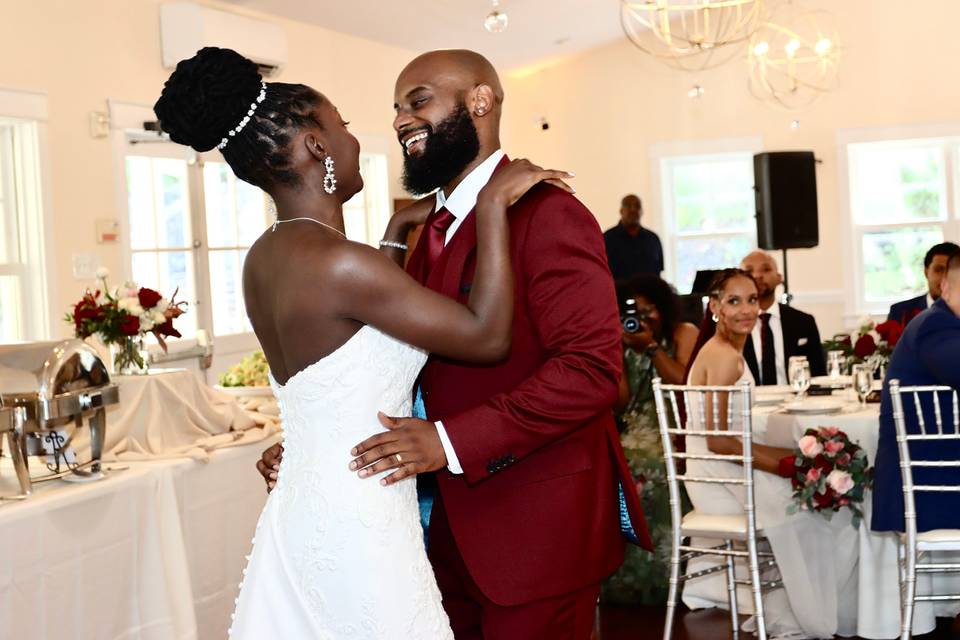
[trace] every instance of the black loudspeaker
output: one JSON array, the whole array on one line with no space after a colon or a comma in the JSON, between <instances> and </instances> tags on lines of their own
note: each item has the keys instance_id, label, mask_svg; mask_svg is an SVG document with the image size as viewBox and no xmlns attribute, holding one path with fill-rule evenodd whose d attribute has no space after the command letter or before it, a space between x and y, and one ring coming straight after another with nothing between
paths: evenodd
<instances>
[{"instance_id":1,"label":"black loudspeaker","mask_svg":"<svg viewBox=\"0 0 960 640\"><path fill-rule=\"evenodd\" d=\"M818 212L814 153L809 151L759 153L754 156L757 232L759 247L766 250L777 249L809 248L818 246Z\"/></svg>"}]
</instances>

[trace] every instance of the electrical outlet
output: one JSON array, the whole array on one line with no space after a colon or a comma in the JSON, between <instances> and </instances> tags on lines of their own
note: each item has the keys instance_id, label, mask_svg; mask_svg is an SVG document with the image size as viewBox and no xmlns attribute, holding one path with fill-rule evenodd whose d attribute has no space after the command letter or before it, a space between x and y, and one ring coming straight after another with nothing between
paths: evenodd
<instances>
[{"instance_id":1,"label":"electrical outlet","mask_svg":"<svg viewBox=\"0 0 960 640\"><path fill-rule=\"evenodd\" d=\"M78 280L92 280L96 278L96 273L100 266L99 256L95 253L74 253L72 256L72 265L73 277Z\"/></svg>"}]
</instances>

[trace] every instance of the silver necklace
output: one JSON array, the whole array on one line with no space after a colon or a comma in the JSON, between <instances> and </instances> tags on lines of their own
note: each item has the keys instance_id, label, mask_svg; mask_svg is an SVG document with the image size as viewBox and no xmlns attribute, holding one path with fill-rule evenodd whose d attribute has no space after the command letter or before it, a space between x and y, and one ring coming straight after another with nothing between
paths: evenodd
<instances>
[{"instance_id":1,"label":"silver necklace","mask_svg":"<svg viewBox=\"0 0 960 640\"><path fill-rule=\"evenodd\" d=\"M297 218L285 219L286 220L275 219L271 231L276 231L278 224L296 221L310 221L323 226L335 232L346 239L345 233L330 225L316 219L307 217L295 217Z\"/></svg>"}]
</instances>

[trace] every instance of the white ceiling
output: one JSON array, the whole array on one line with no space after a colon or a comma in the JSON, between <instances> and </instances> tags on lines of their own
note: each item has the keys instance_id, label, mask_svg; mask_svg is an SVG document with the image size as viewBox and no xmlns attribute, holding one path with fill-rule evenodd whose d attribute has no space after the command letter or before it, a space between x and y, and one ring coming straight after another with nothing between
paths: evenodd
<instances>
[{"instance_id":1,"label":"white ceiling","mask_svg":"<svg viewBox=\"0 0 960 640\"><path fill-rule=\"evenodd\" d=\"M483 27L483 20L491 10L491 0L226 0L231 3L259 11L313 24L418 52L441 48L468 48L484 54L501 69L508 70L539 63L595 47L623 36L619 19L619 0L500 0L500 10L509 16L509 27L504 33L490 34Z\"/></svg>"}]
</instances>

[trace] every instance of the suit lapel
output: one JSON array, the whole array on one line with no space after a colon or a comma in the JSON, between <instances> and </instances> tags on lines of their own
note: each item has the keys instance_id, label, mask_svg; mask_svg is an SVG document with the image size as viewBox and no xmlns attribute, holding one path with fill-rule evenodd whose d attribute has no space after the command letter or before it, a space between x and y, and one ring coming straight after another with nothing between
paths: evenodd
<instances>
[{"instance_id":1,"label":"suit lapel","mask_svg":"<svg viewBox=\"0 0 960 640\"><path fill-rule=\"evenodd\" d=\"M753 376L759 385L761 380L752 335L747 337L744 347L744 358Z\"/></svg>"},{"instance_id":2,"label":"suit lapel","mask_svg":"<svg viewBox=\"0 0 960 640\"><path fill-rule=\"evenodd\" d=\"M797 355L798 348L798 340L797 329L792 316L788 307L780 304L780 319L784 345L784 361L785 369L790 357Z\"/></svg>"},{"instance_id":3,"label":"suit lapel","mask_svg":"<svg viewBox=\"0 0 960 640\"><path fill-rule=\"evenodd\" d=\"M415 279L422 285L426 285L428 275L425 271L426 243L427 230L425 226L419 235L417 243L411 255L406 267L407 273ZM434 215L432 211L430 215Z\"/></svg>"},{"instance_id":4,"label":"suit lapel","mask_svg":"<svg viewBox=\"0 0 960 640\"><path fill-rule=\"evenodd\" d=\"M428 280L428 286L449 297L456 299L458 296L465 266L469 257L476 249L476 227L475 210L472 210L466 217L450 242L441 255Z\"/></svg>"}]
</instances>

